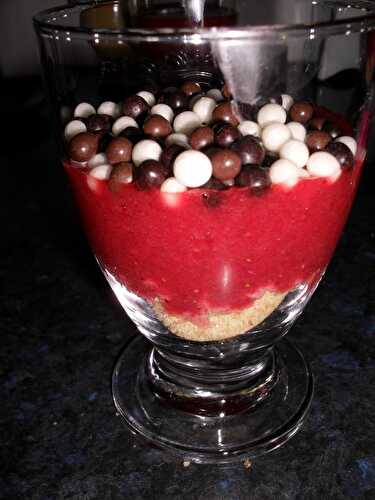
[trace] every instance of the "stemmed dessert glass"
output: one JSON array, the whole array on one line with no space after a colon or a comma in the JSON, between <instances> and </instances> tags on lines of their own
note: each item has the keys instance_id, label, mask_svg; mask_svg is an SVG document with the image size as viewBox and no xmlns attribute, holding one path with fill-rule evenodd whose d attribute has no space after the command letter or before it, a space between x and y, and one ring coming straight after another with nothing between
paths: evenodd
<instances>
[{"instance_id":1,"label":"stemmed dessert glass","mask_svg":"<svg viewBox=\"0 0 375 500\"><path fill-rule=\"evenodd\" d=\"M153 443L187 460L224 463L253 457L281 446L298 431L306 418L313 395L313 375L300 350L284 338L310 298L327 267L351 207L365 157L370 119L373 111L374 11L371 2L359 1L350 6L340 1L270 0L265 7L240 1L204 3L200 23L192 21L190 2L148 3L103 2L50 9L35 17L45 79L63 161L92 250L115 295L142 335L135 336L120 355L113 373L113 397L117 409L130 428Z\"/></svg>"}]
</instances>

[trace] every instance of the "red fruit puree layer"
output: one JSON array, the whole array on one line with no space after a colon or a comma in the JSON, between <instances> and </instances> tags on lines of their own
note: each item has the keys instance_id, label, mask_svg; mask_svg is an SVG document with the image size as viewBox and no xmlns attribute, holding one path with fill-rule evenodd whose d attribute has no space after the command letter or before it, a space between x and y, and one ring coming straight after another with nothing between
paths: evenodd
<instances>
[{"instance_id":1,"label":"red fruit puree layer","mask_svg":"<svg viewBox=\"0 0 375 500\"><path fill-rule=\"evenodd\" d=\"M176 194L164 194L158 189L139 191L133 184L123 186L117 194L107 188L107 182L88 177L87 171L65 164L93 250L103 266L131 291L151 302L156 298L163 299L166 312L192 318L210 312L229 312L249 307L264 291L287 292L298 284L317 280L328 264L346 219L355 191L361 167L358 163L353 171L343 171L335 183L323 178L304 179L290 189L275 184L261 196L250 195L248 188L233 188L221 192L198 189ZM216 197L212 206L202 197L203 193Z\"/></svg>"}]
</instances>

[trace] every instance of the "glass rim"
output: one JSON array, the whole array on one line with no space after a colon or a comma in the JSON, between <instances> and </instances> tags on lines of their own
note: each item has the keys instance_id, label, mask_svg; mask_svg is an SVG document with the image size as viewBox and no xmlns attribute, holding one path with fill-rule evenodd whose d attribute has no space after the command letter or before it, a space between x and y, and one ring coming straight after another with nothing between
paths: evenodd
<instances>
[{"instance_id":1,"label":"glass rim","mask_svg":"<svg viewBox=\"0 0 375 500\"><path fill-rule=\"evenodd\" d=\"M119 0L110 0L98 3L95 0L71 6L63 5L43 10L33 16L33 22L36 29L39 33L69 33L70 37L74 35L86 37L100 36L108 38L124 38L130 41L142 41L146 42L167 41L183 38L185 42L198 43L202 41L218 41L224 39L232 40L251 39L294 38L310 36L330 36L342 34L348 35L353 33L371 31L375 28L375 2L368 0L358 0L351 4L338 0L316 0L315 6L326 4L331 7L352 9L357 12L362 10L364 15L307 24L300 23L290 24L254 25L196 28L124 28L120 29L106 28L94 28L78 26L74 23L70 25L58 22L58 17L67 17L69 12L81 12L90 7L119 4Z\"/></svg>"}]
</instances>

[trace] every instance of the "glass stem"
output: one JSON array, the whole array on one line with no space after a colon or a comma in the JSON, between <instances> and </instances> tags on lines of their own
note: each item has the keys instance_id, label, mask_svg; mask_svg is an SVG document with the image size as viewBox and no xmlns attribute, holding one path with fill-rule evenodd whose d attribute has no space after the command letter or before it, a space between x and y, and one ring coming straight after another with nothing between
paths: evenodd
<instances>
[{"instance_id":1,"label":"glass stem","mask_svg":"<svg viewBox=\"0 0 375 500\"><path fill-rule=\"evenodd\" d=\"M241 412L249 409L265 399L279 380L280 374L280 366L277 353L272 346L247 353L239 364L237 354L233 360L237 362L232 364L228 359L222 362L210 359L197 359L174 354L167 350L154 347L146 359L146 374L155 394L181 410L199 415L215 415L220 416Z\"/></svg>"}]
</instances>

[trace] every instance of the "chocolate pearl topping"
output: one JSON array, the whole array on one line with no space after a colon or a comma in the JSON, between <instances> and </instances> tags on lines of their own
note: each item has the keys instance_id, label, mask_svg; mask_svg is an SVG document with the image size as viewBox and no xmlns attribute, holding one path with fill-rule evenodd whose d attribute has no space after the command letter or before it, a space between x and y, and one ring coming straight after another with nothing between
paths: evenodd
<instances>
[{"instance_id":1,"label":"chocolate pearl topping","mask_svg":"<svg viewBox=\"0 0 375 500\"><path fill-rule=\"evenodd\" d=\"M166 120L163 116L155 114L150 116L145 122L143 128L145 134L149 135L155 138L164 138L172 132L172 128L168 120Z\"/></svg>"},{"instance_id":2,"label":"chocolate pearl topping","mask_svg":"<svg viewBox=\"0 0 375 500\"><path fill-rule=\"evenodd\" d=\"M122 110L124 115L131 117L135 119L142 119L146 114L149 110L149 106L145 100L141 97L137 95L132 95L125 99L122 106Z\"/></svg>"},{"instance_id":3,"label":"chocolate pearl topping","mask_svg":"<svg viewBox=\"0 0 375 500\"><path fill-rule=\"evenodd\" d=\"M226 148L230 146L237 140L241 138L241 134L237 128L230 125L224 125L217 130L215 138L215 143L220 147Z\"/></svg>"},{"instance_id":4,"label":"chocolate pearl topping","mask_svg":"<svg viewBox=\"0 0 375 500\"><path fill-rule=\"evenodd\" d=\"M196 94L195 94L190 98L188 102L188 106L189 110L192 110L194 106L194 105L200 98L204 96L204 94L202 93L198 93Z\"/></svg>"},{"instance_id":5,"label":"chocolate pearl topping","mask_svg":"<svg viewBox=\"0 0 375 500\"><path fill-rule=\"evenodd\" d=\"M144 135L142 131L138 128L133 126L129 126L122 130L119 135L120 137L124 137L130 140L133 144L133 145L143 139L144 139Z\"/></svg>"},{"instance_id":6,"label":"chocolate pearl topping","mask_svg":"<svg viewBox=\"0 0 375 500\"><path fill-rule=\"evenodd\" d=\"M216 146L212 145L202 149L202 152L205 154L211 159L213 155L214 154L222 149Z\"/></svg>"},{"instance_id":7,"label":"chocolate pearl topping","mask_svg":"<svg viewBox=\"0 0 375 500\"><path fill-rule=\"evenodd\" d=\"M145 160L136 170L136 183L139 189L144 190L151 188L160 187L166 178L167 177L165 169L162 163L154 160Z\"/></svg>"},{"instance_id":8,"label":"chocolate pearl topping","mask_svg":"<svg viewBox=\"0 0 375 500\"><path fill-rule=\"evenodd\" d=\"M167 87L163 90L161 95L159 99L159 103L165 103L168 96L177 92L178 90L177 88L173 86L168 86L170 87Z\"/></svg>"},{"instance_id":9,"label":"chocolate pearl topping","mask_svg":"<svg viewBox=\"0 0 375 500\"><path fill-rule=\"evenodd\" d=\"M216 177L212 177L200 188L205 189L224 190L229 188L227 186L220 181L221 180L214 178Z\"/></svg>"},{"instance_id":10,"label":"chocolate pearl topping","mask_svg":"<svg viewBox=\"0 0 375 500\"><path fill-rule=\"evenodd\" d=\"M213 144L214 140L214 133L211 127L198 127L192 134L189 142L193 149L200 150L204 148Z\"/></svg>"},{"instance_id":11,"label":"chocolate pearl topping","mask_svg":"<svg viewBox=\"0 0 375 500\"><path fill-rule=\"evenodd\" d=\"M342 129L336 123L330 122L329 121L324 124L323 129L326 132L333 138L331 139L335 139L342 135Z\"/></svg>"},{"instance_id":12,"label":"chocolate pearl topping","mask_svg":"<svg viewBox=\"0 0 375 500\"><path fill-rule=\"evenodd\" d=\"M160 162L163 164L166 169L168 173L172 173L174 160L175 160L178 155L184 151L185 151L185 148L181 146L176 144L172 144L172 145L166 147L162 153L160 158Z\"/></svg>"},{"instance_id":13,"label":"chocolate pearl topping","mask_svg":"<svg viewBox=\"0 0 375 500\"><path fill-rule=\"evenodd\" d=\"M181 111L187 107L188 102L188 98L186 94L180 91L170 94L166 95L165 103L171 107L174 111Z\"/></svg>"},{"instance_id":14,"label":"chocolate pearl topping","mask_svg":"<svg viewBox=\"0 0 375 500\"><path fill-rule=\"evenodd\" d=\"M266 154L266 155L262 163L262 167L267 168L269 168L278 158L278 156L270 154Z\"/></svg>"},{"instance_id":15,"label":"chocolate pearl topping","mask_svg":"<svg viewBox=\"0 0 375 500\"><path fill-rule=\"evenodd\" d=\"M313 118L307 123L308 129L314 130L318 130L321 131L326 121L326 119L318 116Z\"/></svg>"},{"instance_id":16,"label":"chocolate pearl topping","mask_svg":"<svg viewBox=\"0 0 375 500\"><path fill-rule=\"evenodd\" d=\"M181 86L181 91L185 93L189 97L193 95L201 92L201 87L199 84L199 83L191 81L185 81Z\"/></svg>"},{"instance_id":17,"label":"chocolate pearl topping","mask_svg":"<svg viewBox=\"0 0 375 500\"><path fill-rule=\"evenodd\" d=\"M243 167L239 175L236 177L235 182L237 186L246 187L250 187L253 193L260 193L266 189L271 185L271 181L269 175L268 170L258 166L248 165Z\"/></svg>"},{"instance_id":18,"label":"chocolate pearl topping","mask_svg":"<svg viewBox=\"0 0 375 500\"><path fill-rule=\"evenodd\" d=\"M292 121L298 122L304 124L306 123L312 118L313 114L313 108L309 103L305 102L298 102L294 104L293 105L290 110L290 117Z\"/></svg>"},{"instance_id":19,"label":"chocolate pearl topping","mask_svg":"<svg viewBox=\"0 0 375 500\"><path fill-rule=\"evenodd\" d=\"M327 133L323 131L312 131L314 132L309 132L306 137L305 142L309 149L311 153L319 151L324 150L331 140L331 136Z\"/></svg>"},{"instance_id":20,"label":"chocolate pearl topping","mask_svg":"<svg viewBox=\"0 0 375 500\"><path fill-rule=\"evenodd\" d=\"M102 132L109 132L111 129L112 123L112 119L109 115L99 114L88 116L86 124L87 128L88 131L93 133Z\"/></svg>"},{"instance_id":21,"label":"chocolate pearl topping","mask_svg":"<svg viewBox=\"0 0 375 500\"><path fill-rule=\"evenodd\" d=\"M234 126L236 126L240 123L234 113L232 106L229 102L223 102L218 105L214 110L212 116L213 121L222 121Z\"/></svg>"},{"instance_id":22,"label":"chocolate pearl topping","mask_svg":"<svg viewBox=\"0 0 375 500\"><path fill-rule=\"evenodd\" d=\"M239 155L233 151L226 149L217 152L212 155L211 159L213 170L213 176L218 179L222 181L233 179L238 175L241 169L241 159Z\"/></svg>"},{"instance_id":23,"label":"chocolate pearl topping","mask_svg":"<svg viewBox=\"0 0 375 500\"><path fill-rule=\"evenodd\" d=\"M340 142L331 142L324 150L328 152L334 156L340 164L342 169L349 169L353 167L354 163L354 158L352 153L350 149L344 144Z\"/></svg>"},{"instance_id":24,"label":"chocolate pearl topping","mask_svg":"<svg viewBox=\"0 0 375 500\"><path fill-rule=\"evenodd\" d=\"M78 134L72 138L69 144L68 150L69 156L72 160L79 162L85 162L94 156L97 152L99 140L99 136L95 134L88 132L83 132Z\"/></svg>"},{"instance_id":25,"label":"chocolate pearl topping","mask_svg":"<svg viewBox=\"0 0 375 500\"><path fill-rule=\"evenodd\" d=\"M264 148L260 143L258 139L252 136L245 136L237 141L232 145L232 149L240 155L241 159L243 165L249 164L256 165L261 165L265 157L265 152Z\"/></svg>"},{"instance_id":26,"label":"chocolate pearl topping","mask_svg":"<svg viewBox=\"0 0 375 500\"><path fill-rule=\"evenodd\" d=\"M109 163L114 164L121 162L127 162L131 161L132 153L133 146L129 139L122 137L115 137L109 144L106 149L106 153L107 157Z\"/></svg>"},{"instance_id":27,"label":"chocolate pearl topping","mask_svg":"<svg viewBox=\"0 0 375 500\"><path fill-rule=\"evenodd\" d=\"M116 192L120 190L121 186L131 183L133 180L133 164L129 162L121 162L113 166L111 173L110 178L108 182L108 187L111 191Z\"/></svg>"}]
</instances>

